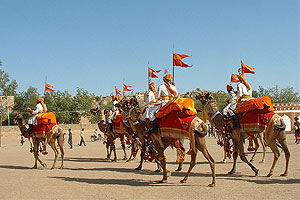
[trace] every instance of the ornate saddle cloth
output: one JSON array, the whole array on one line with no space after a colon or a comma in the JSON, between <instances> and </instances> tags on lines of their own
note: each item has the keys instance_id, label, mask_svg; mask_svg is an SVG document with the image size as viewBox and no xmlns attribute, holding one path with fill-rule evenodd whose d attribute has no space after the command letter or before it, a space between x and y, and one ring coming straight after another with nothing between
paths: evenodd
<instances>
[{"instance_id":1,"label":"ornate saddle cloth","mask_svg":"<svg viewBox=\"0 0 300 200\"><path fill-rule=\"evenodd\" d=\"M119 113L116 117L116 119L112 120L113 128L113 132L119 134L124 134L125 132L125 124L124 124L122 115Z\"/></svg>"},{"instance_id":2,"label":"ornate saddle cloth","mask_svg":"<svg viewBox=\"0 0 300 200\"><path fill-rule=\"evenodd\" d=\"M247 112L241 113L238 115L241 127L242 130L248 133L254 132L252 133L255 133L265 131L266 128L269 123L272 119L275 114L275 113L265 108L266 109L260 110L252 110Z\"/></svg>"},{"instance_id":3,"label":"ornate saddle cloth","mask_svg":"<svg viewBox=\"0 0 300 200\"><path fill-rule=\"evenodd\" d=\"M46 139L46 137L49 138L52 133L52 131L58 126L55 122L55 124L50 124L44 125L46 124L41 124L34 126L33 131L31 135L31 137L41 138L42 139Z\"/></svg>"},{"instance_id":4,"label":"ornate saddle cloth","mask_svg":"<svg viewBox=\"0 0 300 200\"><path fill-rule=\"evenodd\" d=\"M265 109L268 111L273 111L275 110L272 104L271 100L269 96L263 96L265 97L261 97L248 100L249 101L238 102L238 104L235 110L236 113L242 113L244 112L258 109L259 110Z\"/></svg>"},{"instance_id":5,"label":"ornate saddle cloth","mask_svg":"<svg viewBox=\"0 0 300 200\"><path fill-rule=\"evenodd\" d=\"M158 125L160 130L160 134L162 137L181 138L189 138L190 140L190 144L193 150L195 151L194 132L195 131L191 128L195 126L193 125L197 123L202 120L196 116L198 115L189 115L185 113L179 113L179 115L176 111L172 111L166 116L160 119L158 119Z\"/></svg>"},{"instance_id":6,"label":"ornate saddle cloth","mask_svg":"<svg viewBox=\"0 0 300 200\"><path fill-rule=\"evenodd\" d=\"M194 106L194 102L193 99L189 98L176 98L178 99L173 99L171 100L165 105L155 114L156 118L162 118L166 116L173 111L179 111L184 113L187 115L197 115L197 112Z\"/></svg>"},{"instance_id":7,"label":"ornate saddle cloth","mask_svg":"<svg viewBox=\"0 0 300 200\"><path fill-rule=\"evenodd\" d=\"M55 114L52 112L48 112L50 113L39 113L37 117L38 125L43 124L45 125L50 124L55 124L57 123Z\"/></svg>"}]
</instances>

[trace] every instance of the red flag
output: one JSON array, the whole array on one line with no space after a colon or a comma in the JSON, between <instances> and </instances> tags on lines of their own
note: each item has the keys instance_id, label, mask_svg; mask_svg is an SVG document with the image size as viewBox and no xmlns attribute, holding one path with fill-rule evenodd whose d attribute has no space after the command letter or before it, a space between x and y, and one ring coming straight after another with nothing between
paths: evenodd
<instances>
[{"instance_id":1,"label":"red flag","mask_svg":"<svg viewBox=\"0 0 300 200\"><path fill-rule=\"evenodd\" d=\"M245 64L241 61L242 72L245 73L250 73L255 74L255 72L253 71L251 71L257 69L252 67L251 67Z\"/></svg>"},{"instance_id":2,"label":"red flag","mask_svg":"<svg viewBox=\"0 0 300 200\"><path fill-rule=\"evenodd\" d=\"M121 95L121 90L120 90L115 87L116 95L119 95L117 94Z\"/></svg>"},{"instance_id":3,"label":"red flag","mask_svg":"<svg viewBox=\"0 0 300 200\"><path fill-rule=\"evenodd\" d=\"M193 67L191 66L186 64L181 61L181 59L188 57L191 57L188 55L182 54L178 54L174 53L173 56L173 66L189 67Z\"/></svg>"},{"instance_id":4,"label":"red flag","mask_svg":"<svg viewBox=\"0 0 300 200\"><path fill-rule=\"evenodd\" d=\"M54 92L55 91L52 87L54 86L51 85L46 83L45 86L45 93L47 91Z\"/></svg>"},{"instance_id":5,"label":"red flag","mask_svg":"<svg viewBox=\"0 0 300 200\"><path fill-rule=\"evenodd\" d=\"M231 82L239 82L238 75L236 74L232 74L231 77Z\"/></svg>"},{"instance_id":6,"label":"red flag","mask_svg":"<svg viewBox=\"0 0 300 200\"><path fill-rule=\"evenodd\" d=\"M153 73L159 73L161 70L156 71L149 67L148 66L149 70L149 77L154 78L160 78L155 74Z\"/></svg>"},{"instance_id":7,"label":"red flag","mask_svg":"<svg viewBox=\"0 0 300 200\"><path fill-rule=\"evenodd\" d=\"M124 91L133 91L130 89L127 88L129 87L133 87L125 84L122 85L124 85L123 90Z\"/></svg>"}]
</instances>

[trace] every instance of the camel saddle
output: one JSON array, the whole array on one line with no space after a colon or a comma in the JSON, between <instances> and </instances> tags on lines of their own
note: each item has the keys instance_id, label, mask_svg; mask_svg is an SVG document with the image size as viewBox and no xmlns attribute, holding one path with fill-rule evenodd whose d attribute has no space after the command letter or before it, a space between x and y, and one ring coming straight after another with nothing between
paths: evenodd
<instances>
[{"instance_id":1,"label":"camel saddle","mask_svg":"<svg viewBox=\"0 0 300 200\"><path fill-rule=\"evenodd\" d=\"M195 108L193 99L189 98L176 98L178 99L173 99L171 100L158 111L155 115L157 119L160 119L168 115L173 111L182 112L186 114L187 115L192 115L190 116L197 115L197 112Z\"/></svg>"},{"instance_id":2,"label":"camel saddle","mask_svg":"<svg viewBox=\"0 0 300 200\"><path fill-rule=\"evenodd\" d=\"M37 117L38 125L43 124L45 125L50 124L56 124L57 122L55 114L52 112L48 112L50 113L39 113Z\"/></svg>"},{"instance_id":3,"label":"camel saddle","mask_svg":"<svg viewBox=\"0 0 300 200\"><path fill-rule=\"evenodd\" d=\"M262 96L264 97L255 98L247 100L248 101L238 102L235 112L236 114L241 113L248 111L255 110L261 110L265 109L268 111L273 111L275 110L272 104L271 100L269 96Z\"/></svg>"},{"instance_id":4,"label":"camel saddle","mask_svg":"<svg viewBox=\"0 0 300 200\"><path fill-rule=\"evenodd\" d=\"M125 132L125 125L123 121L123 117L120 113L115 117L117 118L112 120L113 132L115 133L124 134Z\"/></svg>"}]
</instances>

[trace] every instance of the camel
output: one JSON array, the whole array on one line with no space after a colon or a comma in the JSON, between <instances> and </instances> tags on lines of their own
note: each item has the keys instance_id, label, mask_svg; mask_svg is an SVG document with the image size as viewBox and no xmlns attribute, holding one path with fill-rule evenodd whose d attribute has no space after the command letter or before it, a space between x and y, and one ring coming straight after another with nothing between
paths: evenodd
<instances>
[{"instance_id":1,"label":"camel","mask_svg":"<svg viewBox=\"0 0 300 200\"><path fill-rule=\"evenodd\" d=\"M135 132L137 133L136 144L137 148L136 155L139 149L141 150L140 158L141 157L140 163L138 167L135 168L135 170L141 170L144 160L146 152L147 146L147 145L145 142L145 138L146 138L150 139L147 137L147 133L145 131L146 124L144 120L140 123L135 125L133 124L131 116L129 114L132 108L126 107L127 102L125 101L123 102L121 102L120 107L121 113L124 119L128 120L129 123L133 126L136 131ZM160 172L162 167L158 160L154 158L154 160L157 164L157 169L154 171L156 172ZM175 171L181 171L183 162L179 162L179 166L178 167ZM180 147L184 153L184 148L182 144L182 142L180 142ZM153 157L156 157L156 155L153 155Z\"/></svg>"},{"instance_id":2,"label":"camel","mask_svg":"<svg viewBox=\"0 0 300 200\"><path fill-rule=\"evenodd\" d=\"M116 132L112 132L107 130L107 124L105 123L110 115L110 110L106 109L102 112L102 111L99 107L92 109L91 112L97 119L98 122L97 123L99 128L108 138L108 140L106 144L107 154L106 160L111 158L111 154L113 151L114 155L114 159L111 161L117 161L117 158L115 146L114 142L116 138L120 138L121 144L124 154L123 160L127 160L127 156L125 148L125 136L126 134ZM128 126L125 126L127 132L131 132L133 130L130 130ZM105 119L104 121L103 119L103 114ZM110 146L110 151L109 149Z\"/></svg>"},{"instance_id":3,"label":"camel","mask_svg":"<svg viewBox=\"0 0 300 200\"><path fill-rule=\"evenodd\" d=\"M222 162L225 163L226 163L227 156L228 157L230 158L230 155L227 154L231 154L231 143L230 136L226 135L229 134L227 128L228 124L225 124L228 122L225 122L222 126L223 127L216 127L215 125L218 139L218 144L219 144L223 147L224 153L223 159ZM263 150L263 153L262 160L258 162L260 163L264 163L265 159L266 151L266 147L265 143L263 139L263 132L259 133L253 137L252 136L254 143L254 147L253 154L250 160L250 162L254 162L254 158L260 145L259 144L258 140L259 140L262 146Z\"/></svg>"},{"instance_id":4,"label":"camel","mask_svg":"<svg viewBox=\"0 0 300 200\"><path fill-rule=\"evenodd\" d=\"M64 154L63 143L64 145L63 129L59 126L57 124L53 127L51 131L46 132L46 137L39 135L34 132L29 135L26 128L24 124L24 120L20 114L17 114L15 118L15 119L20 130L22 135L23 136L27 138L31 138L33 142L33 151L35 160L34 165L32 168L36 169L37 167L37 160L44 168L46 167L46 163L45 163L39 158L39 154L38 152L40 143L47 140L48 143L51 147L54 152L55 155L53 164L51 168L52 169L56 168L55 167L56 163L59 153L56 146L56 139L60 149L62 161L60 166L59 169L63 169L64 167Z\"/></svg>"},{"instance_id":5,"label":"camel","mask_svg":"<svg viewBox=\"0 0 300 200\"><path fill-rule=\"evenodd\" d=\"M208 128L206 124L199 118L195 116L197 123L191 123L191 130L193 130L194 136L194 140L195 148L191 152L191 160L189 168L186 175L180 182L185 183L190 175L191 171L196 164L197 150L201 151L204 157L208 160L212 173L212 183L207 186L213 187L216 185L215 162L213 158L210 154L207 148L205 138L204 136L208 133ZM159 133L150 133L150 136L153 142L158 153L158 158L163 169L163 177L160 183L166 183L167 181L166 156L165 158L164 152L166 148L174 143L174 139L167 137L161 137ZM143 135L145 131L145 122L140 120L142 117L142 113L138 104L129 113L132 120L136 127L138 135Z\"/></svg>"},{"instance_id":6,"label":"camel","mask_svg":"<svg viewBox=\"0 0 300 200\"><path fill-rule=\"evenodd\" d=\"M245 155L244 150L243 142L247 137L251 136L256 135L261 138L264 137L264 141L271 149L274 154L274 160L267 177L271 177L273 174L274 168L280 155L280 153L276 145L276 139L280 143L285 154L286 164L284 173L280 176L288 176L288 168L290 153L287 146L286 139L286 135L284 131L285 125L282 118L277 114L271 111L270 110L270 114L272 114L272 118L268 121L268 119L263 118L268 122L264 128L260 127L255 127L258 129L252 129L251 131L244 128L234 128L230 131L230 135L233 140L234 149L233 156L233 166L231 170L227 174L234 174L236 171L236 163L238 155L240 156L241 160L247 164L254 172L257 177L259 170L251 163L247 159ZM205 94L196 96L196 99L200 100L206 109L211 123L220 128L224 123L224 116L219 112L216 101L210 93ZM249 112L245 114L246 116Z\"/></svg>"}]
</instances>

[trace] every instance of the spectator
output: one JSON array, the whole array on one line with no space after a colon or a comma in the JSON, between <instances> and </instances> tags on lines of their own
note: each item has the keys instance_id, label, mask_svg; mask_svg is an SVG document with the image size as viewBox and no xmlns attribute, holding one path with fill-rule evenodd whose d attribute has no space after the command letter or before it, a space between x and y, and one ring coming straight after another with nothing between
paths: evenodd
<instances>
[{"instance_id":1,"label":"spectator","mask_svg":"<svg viewBox=\"0 0 300 200\"><path fill-rule=\"evenodd\" d=\"M72 134L71 129L67 130L69 131L68 137L69 135L68 140L68 144L70 145L70 149L72 149L73 145L72 140Z\"/></svg>"},{"instance_id":2,"label":"spectator","mask_svg":"<svg viewBox=\"0 0 300 200\"><path fill-rule=\"evenodd\" d=\"M79 146L82 146L82 143L85 147L86 145L86 144L84 140L84 130L83 127L80 133L81 140L80 141Z\"/></svg>"}]
</instances>

